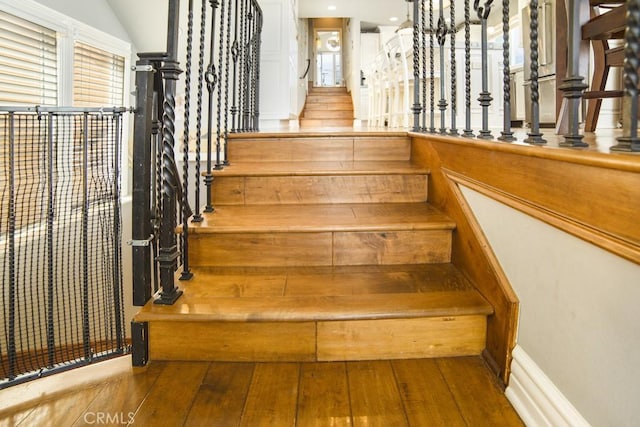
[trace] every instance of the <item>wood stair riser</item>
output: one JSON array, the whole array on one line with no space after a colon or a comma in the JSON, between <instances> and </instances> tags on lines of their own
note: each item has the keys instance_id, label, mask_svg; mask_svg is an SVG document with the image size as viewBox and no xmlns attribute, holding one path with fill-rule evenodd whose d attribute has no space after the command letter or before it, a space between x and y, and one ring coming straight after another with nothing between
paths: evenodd
<instances>
[{"instance_id":1,"label":"wood stair riser","mask_svg":"<svg viewBox=\"0 0 640 427\"><path fill-rule=\"evenodd\" d=\"M353 121L353 112L350 110L311 110L309 109L305 111L303 118L306 119L317 119L328 120L341 119L346 120Z\"/></svg>"},{"instance_id":2,"label":"wood stair riser","mask_svg":"<svg viewBox=\"0 0 640 427\"><path fill-rule=\"evenodd\" d=\"M387 359L399 359L479 355L485 347L486 331L486 316L478 315L399 319L376 319L349 321L289 322L209 322L187 321L183 322L151 321L149 327L150 340L149 353L151 360L230 361L276 362L344 361Z\"/></svg>"},{"instance_id":3,"label":"wood stair riser","mask_svg":"<svg viewBox=\"0 0 640 427\"><path fill-rule=\"evenodd\" d=\"M290 140L278 138L232 139L229 143L229 157L232 164L238 162L263 162L312 161L316 162L327 161L375 161L410 160L411 142L407 137L388 137L378 138L370 137L334 138L308 137L310 138L291 138Z\"/></svg>"},{"instance_id":4,"label":"wood stair riser","mask_svg":"<svg viewBox=\"0 0 640 427\"><path fill-rule=\"evenodd\" d=\"M353 106L351 102L341 102L337 103L333 102L315 102L305 106L305 111L349 111L353 113Z\"/></svg>"},{"instance_id":5,"label":"wood stair riser","mask_svg":"<svg viewBox=\"0 0 640 427\"><path fill-rule=\"evenodd\" d=\"M332 128L353 127L353 119L310 119L302 118L298 121L300 122L300 127L313 128Z\"/></svg>"},{"instance_id":6,"label":"wood stair riser","mask_svg":"<svg viewBox=\"0 0 640 427\"><path fill-rule=\"evenodd\" d=\"M190 237L190 262L193 267L230 266L253 266L257 267L288 266L392 265L409 264L446 263L451 260L451 230L408 230L404 231L388 230L389 231L323 232L220 233L200 234Z\"/></svg>"},{"instance_id":7,"label":"wood stair riser","mask_svg":"<svg viewBox=\"0 0 640 427\"><path fill-rule=\"evenodd\" d=\"M427 200L427 175L347 175L345 176L297 176L275 177L271 176L251 177L217 177L212 184L212 199L215 205L233 205L292 204L355 203L388 203L423 202Z\"/></svg>"},{"instance_id":8,"label":"wood stair riser","mask_svg":"<svg viewBox=\"0 0 640 427\"><path fill-rule=\"evenodd\" d=\"M335 103L337 104L352 103L352 99L350 95L345 94L325 95L315 94L311 94L307 96L306 101L307 104L320 103Z\"/></svg>"}]
</instances>

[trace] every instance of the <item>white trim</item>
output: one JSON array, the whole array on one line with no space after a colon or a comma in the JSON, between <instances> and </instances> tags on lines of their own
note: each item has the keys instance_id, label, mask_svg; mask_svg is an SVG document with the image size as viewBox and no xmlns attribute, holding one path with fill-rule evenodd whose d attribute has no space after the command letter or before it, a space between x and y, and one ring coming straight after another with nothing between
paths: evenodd
<instances>
[{"instance_id":1,"label":"white trim","mask_svg":"<svg viewBox=\"0 0 640 427\"><path fill-rule=\"evenodd\" d=\"M524 350L519 345L512 352L513 358L509 385L505 394L526 425L530 427L542 426L559 427L563 426L580 427L589 427L590 425Z\"/></svg>"},{"instance_id":2,"label":"white trim","mask_svg":"<svg viewBox=\"0 0 640 427\"><path fill-rule=\"evenodd\" d=\"M75 369L62 373L53 375L14 386L0 391L0 411L1 411L35 402L45 400L53 395L67 391L106 381L114 377L133 372L131 355L126 355Z\"/></svg>"}]
</instances>

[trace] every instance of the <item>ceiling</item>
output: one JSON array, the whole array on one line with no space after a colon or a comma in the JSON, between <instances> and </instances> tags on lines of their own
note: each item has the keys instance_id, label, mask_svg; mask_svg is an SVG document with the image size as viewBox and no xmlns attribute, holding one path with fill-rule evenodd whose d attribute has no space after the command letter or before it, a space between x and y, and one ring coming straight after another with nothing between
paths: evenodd
<instances>
[{"instance_id":1,"label":"ceiling","mask_svg":"<svg viewBox=\"0 0 640 427\"><path fill-rule=\"evenodd\" d=\"M397 26L407 19L407 4L409 5L410 13L412 13L412 3L408 3L404 0L299 0L299 18L332 17L357 18L362 22L363 28L374 28L380 25L387 26ZM390 17L396 17L398 20L394 22L390 21ZM329 10L330 5L336 6L336 10Z\"/></svg>"}]
</instances>

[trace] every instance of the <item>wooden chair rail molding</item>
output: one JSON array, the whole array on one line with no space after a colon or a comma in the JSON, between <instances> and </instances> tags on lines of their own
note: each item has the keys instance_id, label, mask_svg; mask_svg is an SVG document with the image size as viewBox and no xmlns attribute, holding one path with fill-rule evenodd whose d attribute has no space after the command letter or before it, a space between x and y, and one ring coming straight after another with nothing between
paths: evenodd
<instances>
[{"instance_id":1,"label":"wooden chair rail molding","mask_svg":"<svg viewBox=\"0 0 640 427\"><path fill-rule=\"evenodd\" d=\"M534 147L476 141L465 141L431 136L431 140L440 157L443 173L450 179L473 189L635 263L640 263L640 162L640 157L632 155L620 155L543 147Z\"/></svg>"}]
</instances>

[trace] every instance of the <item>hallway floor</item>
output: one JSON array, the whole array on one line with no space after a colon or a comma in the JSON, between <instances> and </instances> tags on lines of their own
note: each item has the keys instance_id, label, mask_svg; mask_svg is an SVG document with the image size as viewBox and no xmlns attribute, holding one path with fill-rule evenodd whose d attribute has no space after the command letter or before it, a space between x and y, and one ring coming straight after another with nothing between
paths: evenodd
<instances>
[{"instance_id":1,"label":"hallway floor","mask_svg":"<svg viewBox=\"0 0 640 427\"><path fill-rule=\"evenodd\" d=\"M505 397L497 381L480 357L321 363L262 363L152 362L147 367L94 386L61 394L49 400L0 415L0 426L77 426L94 424L154 426L361 426L519 426L523 424Z\"/></svg>"}]
</instances>

